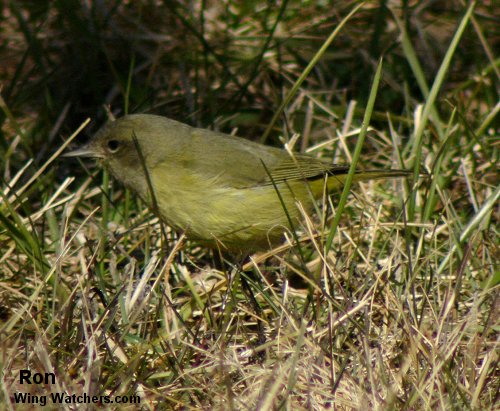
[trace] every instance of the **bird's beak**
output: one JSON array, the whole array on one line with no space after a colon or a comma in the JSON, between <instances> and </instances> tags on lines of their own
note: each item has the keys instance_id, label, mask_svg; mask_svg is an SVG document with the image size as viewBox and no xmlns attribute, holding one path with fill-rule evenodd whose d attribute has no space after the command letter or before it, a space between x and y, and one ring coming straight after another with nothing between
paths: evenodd
<instances>
[{"instance_id":1,"label":"bird's beak","mask_svg":"<svg viewBox=\"0 0 500 411\"><path fill-rule=\"evenodd\" d=\"M94 148L89 144L86 145L82 147L65 153L60 156L68 158L75 157L83 157L98 158L102 158L104 157L103 153L101 153Z\"/></svg>"}]
</instances>

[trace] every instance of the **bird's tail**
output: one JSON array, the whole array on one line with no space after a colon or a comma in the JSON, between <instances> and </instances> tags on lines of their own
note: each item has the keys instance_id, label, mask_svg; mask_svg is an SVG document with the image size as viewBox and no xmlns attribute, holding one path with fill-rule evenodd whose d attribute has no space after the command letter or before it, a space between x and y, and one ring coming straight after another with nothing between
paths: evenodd
<instances>
[{"instance_id":1,"label":"bird's tail","mask_svg":"<svg viewBox=\"0 0 500 411\"><path fill-rule=\"evenodd\" d=\"M413 174L413 171L409 170L359 170L354 175L353 182L366 181L366 180L381 179L401 177L407 177ZM336 174L329 175L327 181L327 187L329 191L340 189L344 186L347 176L348 170L344 172Z\"/></svg>"}]
</instances>

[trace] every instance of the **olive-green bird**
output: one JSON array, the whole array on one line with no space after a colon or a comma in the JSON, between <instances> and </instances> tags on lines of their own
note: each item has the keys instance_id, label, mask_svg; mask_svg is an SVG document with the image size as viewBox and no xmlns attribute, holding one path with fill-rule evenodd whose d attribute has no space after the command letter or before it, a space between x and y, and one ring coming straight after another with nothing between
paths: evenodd
<instances>
[{"instance_id":1,"label":"olive-green bird","mask_svg":"<svg viewBox=\"0 0 500 411\"><path fill-rule=\"evenodd\" d=\"M126 116L108 123L100 129L87 145L64 156L70 157L77 156L98 158L114 177L139 195L169 226L206 245L222 247L234 252L250 252L267 248L282 241L284 231L291 229L290 220L294 226L300 220L301 214L298 207L299 202L306 211L312 210L315 199L323 197L325 189L329 191L342 188L349 169L349 165L336 165L302 154L291 155L285 150L267 146L225 134L193 127L161 116L140 114ZM354 174L354 181L404 176L412 173L404 170L363 170Z\"/></svg>"}]
</instances>

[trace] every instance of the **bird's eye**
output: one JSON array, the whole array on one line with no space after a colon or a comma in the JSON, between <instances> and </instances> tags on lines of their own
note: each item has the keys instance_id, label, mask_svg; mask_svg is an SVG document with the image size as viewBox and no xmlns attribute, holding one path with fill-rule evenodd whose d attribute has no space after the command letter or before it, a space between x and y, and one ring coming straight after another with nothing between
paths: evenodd
<instances>
[{"instance_id":1,"label":"bird's eye","mask_svg":"<svg viewBox=\"0 0 500 411\"><path fill-rule=\"evenodd\" d=\"M110 152L113 153L117 152L120 147L120 143L118 140L112 139L107 142L107 146Z\"/></svg>"}]
</instances>

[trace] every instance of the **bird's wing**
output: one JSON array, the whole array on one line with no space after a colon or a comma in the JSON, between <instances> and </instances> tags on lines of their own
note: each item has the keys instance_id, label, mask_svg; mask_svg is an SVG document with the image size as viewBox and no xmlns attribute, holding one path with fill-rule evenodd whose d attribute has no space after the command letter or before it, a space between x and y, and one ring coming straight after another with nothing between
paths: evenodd
<instances>
[{"instance_id":1,"label":"bird's wing","mask_svg":"<svg viewBox=\"0 0 500 411\"><path fill-rule=\"evenodd\" d=\"M346 174L349 169L349 165L339 165L331 164L321 160L306 155L298 154L293 157L289 156L281 160L274 168L270 170L270 176L268 176L267 180L275 182L297 180L313 180L324 177L326 175L331 175Z\"/></svg>"},{"instance_id":2,"label":"bird's wing","mask_svg":"<svg viewBox=\"0 0 500 411\"><path fill-rule=\"evenodd\" d=\"M347 173L349 166L343 165L334 165L318 159L302 154L294 154L293 157L285 150L260 144L241 138L226 135L207 130L193 129L191 134L193 143L190 149L191 157L190 163L197 173L207 178L216 180L217 184L238 188L244 188L296 180L311 180L324 177L325 174L331 175Z\"/></svg>"}]
</instances>

